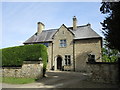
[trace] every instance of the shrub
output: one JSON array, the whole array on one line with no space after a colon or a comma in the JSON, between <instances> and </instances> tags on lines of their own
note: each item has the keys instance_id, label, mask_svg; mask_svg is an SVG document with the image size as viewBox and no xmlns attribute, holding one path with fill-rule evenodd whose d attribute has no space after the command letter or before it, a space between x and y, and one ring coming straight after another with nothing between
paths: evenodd
<instances>
[{"instance_id":1,"label":"shrub","mask_svg":"<svg viewBox=\"0 0 120 90\"><path fill-rule=\"evenodd\" d=\"M43 67L46 68L47 60L47 50L46 46L45 46L41 44L32 44L34 45L29 45L19 46L6 48L2 49L2 66L22 66L24 60L39 60L40 56L42 59L43 63Z\"/></svg>"}]
</instances>

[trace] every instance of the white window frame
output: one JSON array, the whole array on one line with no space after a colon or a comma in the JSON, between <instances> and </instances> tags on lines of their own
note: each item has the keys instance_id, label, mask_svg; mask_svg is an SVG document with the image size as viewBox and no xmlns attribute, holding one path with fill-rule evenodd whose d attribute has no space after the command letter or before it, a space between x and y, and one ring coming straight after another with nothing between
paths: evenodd
<instances>
[{"instance_id":1,"label":"white window frame","mask_svg":"<svg viewBox=\"0 0 120 90\"><path fill-rule=\"evenodd\" d=\"M67 47L67 43L66 39L63 39L59 40L60 45L59 43L60 47Z\"/></svg>"},{"instance_id":2,"label":"white window frame","mask_svg":"<svg viewBox=\"0 0 120 90\"><path fill-rule=\"evenodd\" d=\"M65 55L65 59L63 60L65 60L65 64L66 66L70 66L71 64L71 55Z\"/></svg>"}]
</instances>

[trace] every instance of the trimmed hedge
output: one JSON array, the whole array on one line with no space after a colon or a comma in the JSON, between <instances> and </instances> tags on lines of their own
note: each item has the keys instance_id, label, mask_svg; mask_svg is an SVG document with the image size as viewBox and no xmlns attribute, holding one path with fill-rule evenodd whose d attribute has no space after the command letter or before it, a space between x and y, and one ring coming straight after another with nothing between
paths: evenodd
<instances>
[{"instance_id":1,"label":"trimmed hedge","mask_svg":"<svg viewBox=\"0 0 120 90\"><path fill-rule=\"evenodd\" d=\"M0 50L0 51L2 50L2 66L22 66L23 62L23 61L28 60L39 60L40 56L42 59L44 69L45 67L46 69L47 59L47 50L46 46L45 46L41 44L32 44L34 45L29 45L19 46L6 48Z\"/></svg>"}]
</instances>

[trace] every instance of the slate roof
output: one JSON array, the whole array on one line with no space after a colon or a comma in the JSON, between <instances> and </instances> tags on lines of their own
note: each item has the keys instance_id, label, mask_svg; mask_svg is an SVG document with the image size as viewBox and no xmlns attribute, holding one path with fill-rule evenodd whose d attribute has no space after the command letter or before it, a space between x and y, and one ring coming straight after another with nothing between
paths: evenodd
<instances>
[{"instance_id":1,"label":"slate roof","mask_svg":"<svg viewBox=\"0 0 120 90\"><path fill-rule=\"evenodd\" d=\"M84 25L86 26L80 26L76 29L78 30L72 30L75 35L74 39L82 39L95 38L101 38L101 36L94 31L89 25Z\"/></svg>"},{"instance_id":2,"label":"slate roof","mask_svg":"<svg viewBox=\"0 0 120 90\"><path fill-rule=\"evenodd\" d=\"M73 27L68 27L68 28L74 35L74 40L84 39L95 38L101 38L101 36L96 33L90 26L90 24L86 24L88 25L81 26L77 26L77 29L76 30L72 30ZM58 30L59 29L52 29L48 30L43 30L42 33L38 34L36 33L27 40L23 43L25 44L28 44L42 42L51 42L53 39L52 38L54 35Z\"/></svg>"}]
</instances>

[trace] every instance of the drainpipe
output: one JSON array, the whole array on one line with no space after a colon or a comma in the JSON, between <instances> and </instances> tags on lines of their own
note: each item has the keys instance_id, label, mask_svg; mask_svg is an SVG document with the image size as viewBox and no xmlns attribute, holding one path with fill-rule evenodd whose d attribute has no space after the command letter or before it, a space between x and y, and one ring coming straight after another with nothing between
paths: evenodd
<instances>
[{"instance_id":1,"label":"drainpipe","mask_svg":"<svg viewBox=\"0 0 120 90\"><path fill-rule=\"evenodd\" d=\"M73 39L73 71L75 71L75 41Z\"/></svg>"},{"instance_id":2,"label":"drainpipe","mask_svg":"<svg viewBox=\"0 0 120 90\"><path fill-rule=\"evenodd\" d=\"M52 43L52 50L51 57L52 55L51 62L51 69L53 69L53 41Z\"/></svg>"}]
</instances>

